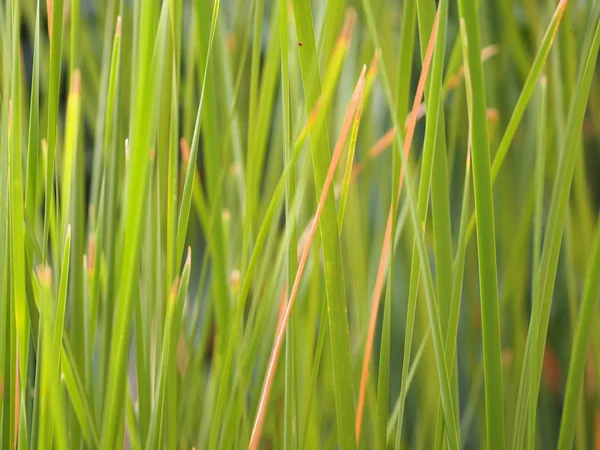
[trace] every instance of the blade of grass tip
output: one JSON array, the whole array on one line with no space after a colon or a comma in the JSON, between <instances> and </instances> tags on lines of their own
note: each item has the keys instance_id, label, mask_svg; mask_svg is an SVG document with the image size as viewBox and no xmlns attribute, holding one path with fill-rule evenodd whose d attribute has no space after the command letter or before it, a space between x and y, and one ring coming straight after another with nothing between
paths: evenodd
<instances>
[{"instance_id":1,"label":"blade of grass tip","mask_svg":"<svg viewBox=\"0 0 600 450\"><path fill-rule=\"evenodd\" d=\"M515 136L528 104L532 97L538 80L543 72L544 66L549 54L557 32L562 21L563 15L569 0L561 0L557 6L555 11L547 28L520 95L514 108L510 119L494 157L491 170L492 184L496 181L499 172L503 164L513 140ZM468 232L468 240L469 242L475 228L475 214L473 213L470 220Z\"/></svg>"},{"instance_id":2,"label":"blade of grass tip","mask_svg":"<svg viewBox=\"0 0 600 450\"><path fill-rule=\"evenodd\" d=\"M413 228L421 265L421 274L424 278L424 287L428 318L432 333L435 362L439 377L440 390L445 421L448 428L448 440L451 448L457 450L460 446L460 437L456 418L453 413L454 409L450 385L450 380L444 358L442 329L435 294L431 269L428 263L428 254L424 238L422 234L416 204L415 187L411 170L404 170L404 177L406 181L406 195L411 224ZM389 75L386 69L386 64L382 64L381 77L385 95L394 126L398 130L400 126L400 120L395 109ZM367 23L367 27L376 47L380 46L381 42L375 17L369 2L363 0L362 3ZM402 166L406 167L408 162L403 152L398 152ZM399 148L403 147L401 135L396 132L396 142Z\"/></svg>"},{"instance_id":3,"label":"blade of grass tip","mask_svg":"<svg viewBox=\"0 0 600 450\"><path fill-rule=\"evenodd\" d=\"M566 135L561 147L567 150L562 153L552 194L546 235L543 248L538 281L536 289L539 299L535 302L527 337L525 353L525 362L521 373L513 443L521 445L523 439L524 429L523 421L527 406L527 393L529 393L529 398L538 398L539 384L550 313L564 226L568 207L570 190L578 152L574 151L581 137L581 131L600 43L600 23L598 19L599 9L596 3L594 13L590 16L590 20L584 40L584 48L575 95L572 98ZM525 392L528 377L530 381L528 388L534 392ZM529 370L534 370L534 374L529 378ZM537 408L536 401L530 408Z\"/></svg>"},{"instance_id":4,"label":"blade of grass tip","mask_svg":"<svg viewBox=\"0 0 600 450\"><path fill-rule=\"evenodd\" d=\"M329 190L333 181L336 169L352 124L352 120L356 110L361 102L364 89L366 66L364 66L350 104L337 142L334 151L324 184L322 189L314 219L312 223L310 232L302 253L286 309L284 318L275 338L273 349L265 377L250 441L249 448L254 450L258 448L270 392L282 343L285 335L286 326L297 294L302 276L308 257L309 252Z\"/></svg>"},{"instance_id":5,"label":"blade of grass tip","mask_svg":"<svg viewBox=\"0 0 600 450\"><path fill-rule=\"evenodd\" d=\"M180 279L177 277L170 291L165 327L164 340L162 348L159 377L155 394L156 398L153 410L149 433L145 448L148 450L162 448L163 443L161 437L163 433L164 422L165 416L169 413L175 413L175 411L167 411L165 407L166 398L168 389L173 387L168 384L173 381L168 379L172 374L170 369L175 363L177 341L181 325L182 314L189 283L191 264L191 248L188 246L188 251L182 274ZM175 395L177 392L171 392L170 395Z\"/></svg>"},{"instance_id":6,"label":"blade of grass tip","mask_svg":"<svg viewBox=\"0 0 600 450\"><path fill-rule=\"evenodd\" d=\"M355 433L357 443L360 443L360 436L367 382L369 374L369 368L379 305L387 270L389 249L391 244L392 220L392 205L390 205L376 279L371 302L371 312L368 331L363 360L356 418ZM408 158L418 118L417 112L423 95L433 53L437 28L437 17L431 34L415 95L411 112L407 120L405 141L403 150L406 158ZM404 166L402 166L398 186L397 197L391 200L398 204L404 177Z\"/></svg>"},{"instance_id":7,"label":"blade of grass tip","mask_svg":"<svg viewBox=\"0 0 600 450\"><path fill-rule=\"evenodd\" d=\"M167 398L170 396L177 400L178 383L177 368L177 345L181 331L181 323L187 295L192 265L192 248L188 247L187 255L181 276L181 281L177 295L177 303L173 306L174 310L170 333L171 333L169 355L167 362L167 369L165 391ZM168 418L170 416L177 417L177 408L180 402L168 402L166 412ZM172 442L177 439L178 433L177 429L173 428L173 423L171 422L167 431L167 436Z\"/></svg>"},{"instance_id":8,"label":"blade of grass tip","mask_svg":"<svg viewBox=\"0 0 600 450\"><path fill-rule=\"evenodd\" d=\"M341 183L337 184L334 188L335 197L340 199L340 205L338 211L338 226L341 232L349 188L349 185L353 182L363 169L365 164L353 164L358 132L358 122L355 120L356 131L353 126L349 148L350 149L345 167L344 177ZM393 139L395 130L393 129L387 133L378 141L374 145L367 153L367 162L379 156L386 148L390 146ZM372 86L378 71L379 50L374 55L367 72L365 83L365 88L363 98L363 104L368 102L370 92L368 87ZM308 232L314 216L308 222L300 237L298 246L301 253Z\"/></svg>"},{"instance_id":9,"label":"blade of grass tip","mask_svg":"<svg viewBox=\"0 0 600 450\"><path fill-rule=\"evenodd\" d=\"M499 313L495 232L492 184L484 79L480 55L481 51L480 26L476 10L473 5L461 0L460 4L461 28L465 51L463 55L472 91L473 113L471 117L471 137L473 180L476 216L481 306L485 384L486 425L487 445L490 450L504 448L504 407L501 350L500 317Z\"/></svg>"},{"instance_id":10,"label":"blade of grass tip","mask_svg":"<svg viewBox=\"0 0 600 450\"><path fill-rule=\"evenodd\" d=\"M199 145L200 131L200 127L202 116L205 89L208 70L218 16L219 10L220 0L215 0L213 8L207 55L205 63L204 72L200 93L200 100L198 106L192 141L190 157L188 168L186 172L183 193L177 222L176 243L175 262L182 259L189 218L191 203L192 188L194 177Z\"/></svg>"},{"instance_id":11,"label":"blade of grass tip","mask_svg":"<svg viewBox=\"0 0 600 450\"><path fill-rule=\"evenodd\" d=\"M61 179L61 209L62 215L60 228L65 230L69 221L71 212L72 185L75 166L74 165L78 140L81 100L81 73L78 69L71 74L71 83L67 106L63 159L63 167Z\"/></svg>"},{"instance_id":12,"label":"blade of grass tip","mask_svg":"<svg viewBox=\"0 0 600 450\"><path fill-rule=\"evenodd\" d=\"M349 145L345 169L339 206L338 209L338 226L340 234L342 232L344 216L348 193L351 180L351 176L353 172L352 168L354 159L359 127L362 111L363 102L360 102L357 109L356 114L352 128ZM367 74L369 76L374 77L377 71L379 52L376 52L370 65Z\"/></svg>"},{"instance_id":13,"label":"blade of grass tip","mask_svg":"<svg viewBox=\"0 0 600 450\"><path fill-rule=\"evenodd\" d=\"M587 362L594 322L597 316L597 293L599 289L600 279L597 275L600 271L600 218L599 218L595 237L585 279L583 294L575 332L568 373L557 449L564 450L571 448L573 443L576 421L578 417L579 406L581 399L586 362Z\"/></svg>"}]
</instances>

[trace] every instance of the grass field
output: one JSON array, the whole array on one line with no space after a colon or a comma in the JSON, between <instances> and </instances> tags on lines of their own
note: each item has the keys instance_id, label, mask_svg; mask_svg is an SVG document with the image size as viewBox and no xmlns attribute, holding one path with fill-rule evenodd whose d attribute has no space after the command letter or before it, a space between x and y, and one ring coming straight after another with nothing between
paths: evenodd
<instances>
[{"instance_id":1,"label":"grass field","mask_svg":"<svg viewBox=\"0 0 600 450\"><path fill-rule=\"evenodd\" d=\"M600 0L0 0L0 449L452 449L600 449L600 74L597 63L600 40Z\"/></svg>"}]
</instances>

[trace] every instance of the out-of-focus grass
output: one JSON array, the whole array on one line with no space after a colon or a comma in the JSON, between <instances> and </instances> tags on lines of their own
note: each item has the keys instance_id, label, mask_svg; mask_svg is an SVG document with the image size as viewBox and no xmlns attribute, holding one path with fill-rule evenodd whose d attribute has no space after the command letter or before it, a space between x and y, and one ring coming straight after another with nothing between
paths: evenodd
<instances>
[{"instance_id":1,"label":"out-of-focus grass","mask_svg":"<svg viewBox=\"0 0 600 450\"><path fill-rule=\"evenodd\" d=\"M600 85L596 72L600 35L600 1L311 0L129 0L0 0L0 448L64 449L79 448L396 448L598 448L600 440L599 255Z\"/></svg>"}]
</instances>

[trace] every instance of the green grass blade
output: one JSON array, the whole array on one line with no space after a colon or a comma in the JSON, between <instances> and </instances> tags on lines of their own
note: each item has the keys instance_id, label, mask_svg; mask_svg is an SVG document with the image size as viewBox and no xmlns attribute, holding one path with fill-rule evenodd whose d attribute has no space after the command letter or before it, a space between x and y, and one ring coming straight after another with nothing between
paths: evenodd
<instances>
[{"instance_id":1,"label":"green grass blade","mask_svg":"<svg viewBox=\"0 0 600 450\"><path fill-rule=\"evenodd\" d=\"M99 445L99 437L92 410L88 401L83 383L73 364L71 362L73 359L72 352L66 342L61 357L61 375L64 379L66 388L76 413L79 424L89 445L97 448Z\"/></svg>"},{"instance_id":2,"label":"green grass blade","mask_svg":"<svg viewBox=\"0 0 600 450\"><path fill-rule=\"evenodd\" d=\"M50 62L48 82L48 111L47 134L48 153L45 180L46 180L45 191L44 218L43 251L44 261L47 261L47 240L49 233L50 221L50 217L53 213L51 206L52 193L54 189L54 179L55 157L58 141L57 137L58 119L58 115L61 68L63 29L63 12L64 4L63 0L53 0L50 18L49 32L50 42Z\"/></svg>"},{"instance_id":3,"label":"green grass blade","mask_svg":"<svg viewBox=\"0 0 600 450\"><path fill-rule=\"evenodd\" d=\"M588 352L594 319L597 315L597 296L599 279L597 275L600 270L600 220L598 225L586 276L580 309L575 334L567 378L566 390L558 443L558 449L563 450L572 447L575 431L576 421L578 417L578 406L581 396L583 384L585 366L588 360Z\"/></svg>"},{"instance_id":4,"label":"green grass blade","mask_svg":"<svg viewBox=\"0 0 600 450\"><path fill-rule=\"evenodd\" d=\"M562 147L564 151L560 160L551 200L551 204L540 266L538 282L535 291L540 297L534 302L525 353L526 361L521 376L517 414L515 420L516 425L513 435L513 445L518 445L522 442L524 429L523 420L527 405L525 398L529 392L529 398L538 398L539 384L542 367L541 360L543 356L558 262L570 191L577 154L574 150L581 138L580 132L586 108L600 42L600 24L596 24L598 17L598 11L596 6L587 30L577 86L576 93L572 98L566 135ZM528 376L529 370L534 372L529 378L529 385L526 389ZM536 408L536 404L529 404L529 408Z\"/></svg>"},{"instance_id":5,"label":"green grass blade","mask_svg":"<svg viewBox=\"0 0 600 450\"><path fill-rule=\"evenodd\" d=\"M323 248L325 271L328 275L326 280L330 333L334 365L337 431L339 444L341 449L357 448L353 433L355 427L354 418L354 399L350 352L348 321L346 314L346 299L335 204L333 196L328 196L323 211L320 227L320 232L323 243ZM320 76L318 72L318 57L316 49L313 20L310 2L303 0L293 0L293 6L298 40L303 44L299 49L299 56L306 99L305 104L307 114L314 107L321 92ZM328 165L329 143L326 129L319 127L311 135L310 140L315 184L319 193L324 181Z\"/></svg>"},{"instance_id":6,"label":"green grass blade","mask_svg":"<svg viewBox=\"0 0 600 450\"><path fill-rule=\"evenodd\" d=\"M501 345L496 256L496 241L492 188L484 80L480 55L481 51L480 25L476 9L463 0L460 3L462 36L464 40L464 51L463 55L467 69L469 83L472 90L473 109L470 123L473 167L473 183L477 224L477 234L481 304L483 330L486 412L486 441L489 449L504 449L504 411L503 384L501 360Z\"/></svg>"},{"instance_id":7,"label":"green grass blade","mask_svg":"<svg viewBox=\"0 0 600 450\"><path fill-rule=\"evenodd\" d=\"M202 82L200 94L200 100L197 111L193 137L192 140L190 157L188 167L186 174L180 209L178 217L176 239L176 243L175 262L182 259L190 211L192 185L194 177L199 143L200 124L202 118L204 94L206 86L206 74L207 74L219 10L220 0L215 0L212 16L208 49L204 71L205 74Z\"/></svg>"},{"instance_id":8,"label":"green grass blade","mask_svg":"<svg viewBox=\"0 0 600 450\"><path fill-rule=\"evenodd\" d=\"M493 160L491 172L493 183L494 183L507 155L527 106L533 95L537 83L542 73L557 32L561 23L568 0L561 0L557 6L539 48L516 105L515 105L508 124ZM475 214L473 214L470 221L468 235L470 239L475 227Z\"/></svg>"},{"instance_id":9,"label":"green grass blade","mask_svg":"<svg viewBox=\"0 0 600 450\"><path fill-rule=\"evenodd\" d=\"M421 176L419 181L418 202L417 206L420 220L424 229L426 224L430 190L434 182L432 178L434 167L434 159L439 159L438 153L445 150L437 141L440 122L441 93L441 79L444 60L448 2L443 2L440 6L440 16L438 26L434 53L432 61L431 75L426 93L427 99L427 110L431 112L431 120L428 120L426 125L424 146L421 164ZM417 252L416 243L413 247L406 318L406 330L403 355L402 378L399 397L398 434L397 441L401 441L407 391L408 372L410 364L413 334L419 285L419 256ZM418 6L419 18L421 25L421 49L424 56L427 46L427 37L433 29L435 17L435 12L424 2L420 2ZM438 184L444 180L437 180Z\"/></svg>"},{"instance_id":10,"label":"green grass blade","mask_svg":"<svg viewBox=\"0 0 600 450\"><path fill-rule=\"evenodd\" d=\"M406 199L409 206L409 214L416 238L417 250L419 254L421 273L424 277L425 295L427 303L427 310L432 332L436 364L438 372L445 420L448 426L450 447L454 449L459 448L459 440L458 428L454 414L451 396L450 381L443 354L443 341L438 307L436 302L431 271L428 263L427 254L424 240L420 232L421 226L419 219L413 178L410 170L405 170ZM382 64L382 78L392 117L396 130L401 129L401 123L393 106L392 97L388 74L385 69L385 64ZM363 4L367 17L367 23L371 36L379 47L380 40L372 10L367 2L363 0ZM403 152L400 152L402 166L408 167L408 162ZM399 133L396 132L396 140L398 144L398 149L402 147Z\"/></svg>"},{"instance_id":11,"label":"green grass blade","mask_svg":"<svg viewBox=\"0 0 600 450\"><path fill-rule=\"evenodd\" d=\"M152 130L155 125L155 118L158 108L156 99L160 90L160 81L157 68L162 66L167 35L168 4L164 2L160 16L160 23L157 30L153 29L150 20L150 11L143 6L142 11L142 25L140 40L144 43L139 53L139 83L137 87L139 93L133 113L133 135L129 163L130 167L135 167L136 171L128 172L126 184L126 198L127 210L123 220L124 238L123 259L118 294L120 301L117 306L114 324L113 338L111 344L111 359L108 375L107 397L103 417L101 448L105 449L114 448L123 415L119 406L120 398L125 391L125 376L126 348L131 324L134 274L140 258L139 245L141 233L142 209L145 203L141 199L146 198L148 169L150 165L150 149L153 135ZM153 125L147 125L148 117Z\"/></svg>"},{"instance_id":12,"label":"green grass blade","mask_svg":"<svg viewBox=\"0 0 600 450\"><path fill-rule=\"evenodd\" d=\"M35 224L37 219L36 208L38 187L39 170L38 166L40 143L40 132L39 128L40 118L40 54L40 0L37 0L36 5L35 33L34 38L34 48L32 66L31 96L30 105L27 160L27 171L25 199L25 208L30 224Z\"/></svg>"}]
</instances>

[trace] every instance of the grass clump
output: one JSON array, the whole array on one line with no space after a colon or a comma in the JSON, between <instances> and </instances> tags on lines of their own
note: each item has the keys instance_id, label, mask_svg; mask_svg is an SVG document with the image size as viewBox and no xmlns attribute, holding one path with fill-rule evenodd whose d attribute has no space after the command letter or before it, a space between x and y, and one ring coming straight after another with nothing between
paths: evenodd
<instances>
[{"instance_id":1,"label":"grass clump","mask_svg":"<svg viewBox=\"0 0 600 450\"><path fill-rule=\"evenodd\" d=\"M597 181L600 90L596 68L600 41L600 2L424 0L384 1L236 0L108 0L102 4L86 0L0 0L0 448L30 449L411 448L600 448L599 354L600 185Z\"/></svg>"}]
</instances>

